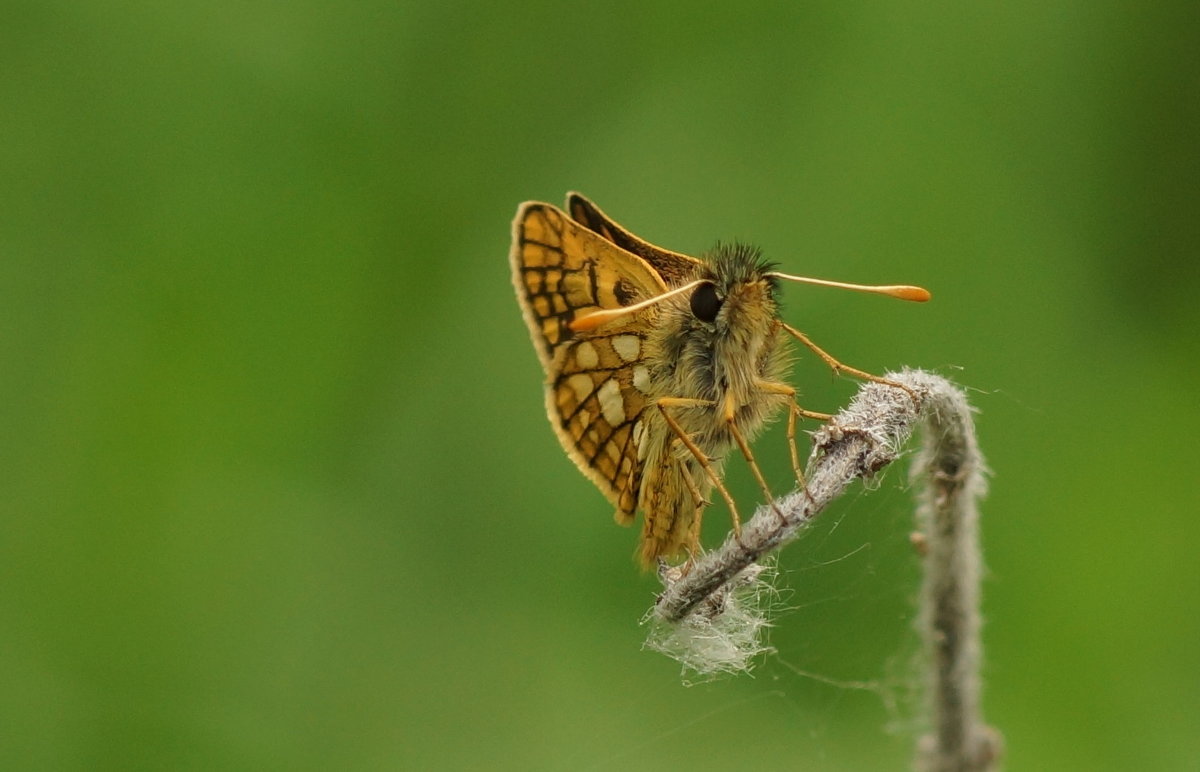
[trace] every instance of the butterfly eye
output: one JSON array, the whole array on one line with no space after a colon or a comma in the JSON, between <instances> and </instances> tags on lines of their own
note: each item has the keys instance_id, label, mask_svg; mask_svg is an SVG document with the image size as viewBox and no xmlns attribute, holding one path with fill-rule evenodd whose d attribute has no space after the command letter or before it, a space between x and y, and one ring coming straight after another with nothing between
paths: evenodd
<instances>
[{"instance_id":1,"label":"butterfly eye","mask_svg":"<svg viewBox=\"0 0 1200 772\"><path fill-rule=\"evenodd\" d=\"M701 321L710 323L714 321L724 300L718 296L715 286L711 283L705 282L696 287L690 298L690 308L693 315Z\"/></svg>"}]
</instances>

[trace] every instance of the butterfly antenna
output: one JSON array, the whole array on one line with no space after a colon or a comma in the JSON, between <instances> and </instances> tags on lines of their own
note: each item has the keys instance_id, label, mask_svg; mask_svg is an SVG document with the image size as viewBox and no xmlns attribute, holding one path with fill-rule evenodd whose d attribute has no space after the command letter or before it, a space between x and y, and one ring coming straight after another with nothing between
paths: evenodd
<instances>
[{"instance_id":1,"label":"butterfly antenna","mask_svg":"<svg viewBox=\"0 0 1200 772\"><path fill-rule=\"evenodd\" d=\"M931 299L931 293L922 287L907 285L886 285L882 286L864 285L832 281L791 275L777 272L772 272L767 275L775 278L807 284L846 289L867 293L884 295L914 302L925 302Z\"/></svg>"},{"instance_id":2,"label":"butterfly antenna","mask_svg":"<svg viewBox=\"0 0 1200 772\"><path fill-rule=\"evenodd\" d=\"M567 326L574 332L590 331L604 324L628 314L633 313L674 296L689 291L698 285L707 282L701 279L689 283L677 288L652 297L634 304L617 308L598 310L584 315L571 321Z\"/></svg>"}]
</instances>

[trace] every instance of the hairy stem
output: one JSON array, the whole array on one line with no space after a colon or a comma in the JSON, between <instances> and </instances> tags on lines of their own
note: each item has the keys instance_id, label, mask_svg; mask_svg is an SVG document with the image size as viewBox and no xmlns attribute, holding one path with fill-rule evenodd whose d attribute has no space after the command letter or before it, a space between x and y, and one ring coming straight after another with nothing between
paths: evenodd
<instances>
[{"instance_id":1,"label":"hairy stem","mask_svg":"<svg viewBox=\"0 0 1200 772\"><path fill-rule=\"evenodd\" d=\"M806 472L807 486L757 510L736 539L730 536L720 548L700 558L686 574L662 572L666 586L652 613L662 623L681 623L691 615L717 614L726 605L719 599L731 593L764 556L788 543L855 479L869 477L894 460L919 420L924 425L924 442L911 472L920 492L917 515L925 572L918 617L928 675L929 734L919 742L917 766L929 772L976 772L995 769L1000 752L1000 736L984 724L979 709L979 673L980 649L978 511L975 504L984 491L984 465L976 443L970 408L962 392L943 378L923 371L906 371L885 376L908 391L873 382L865 384L849 406L814 434L814 451Z\"/></svg>"},{"instance_id":2,"label":"hairy stem","mask_svg":"<svg viewBox=\"0 0 1200 772\"><path fill-rule=\"evenodd\" d=\"M931 732L919 742L917 768L931 772L974 772L995 769L1003 745L999 734L983 723L980 710L980 636L979 585L981 570L977 501L985 494L984 463L977 444L970 408L962 392L950 387L930 392L923 413L925 427L921 450L912 467L911 476L918 490L917 522L925 549L925 571L920 595L918 620L928 672L927 698Z\"/></svg>"}]
</instances>

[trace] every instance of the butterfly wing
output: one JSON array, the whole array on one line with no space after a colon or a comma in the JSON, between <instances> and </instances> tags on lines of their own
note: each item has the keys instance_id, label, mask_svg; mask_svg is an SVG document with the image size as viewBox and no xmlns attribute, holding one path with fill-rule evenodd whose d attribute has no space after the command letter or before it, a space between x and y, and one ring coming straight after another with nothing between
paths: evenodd
<instances>
[{"instance_id":1,"label":"butterfly wing","mask_svg":"<svg viewBox=\"0 0 1200 772\"><path fill-rule=\"evenodd\" d=\"M671 286L677 286L695 277L703 262L695 258L656 246L634 235L607 216L591 201L578 192L570 192L566 202L567 210L574 220L618 247L643 259Z\"/></svg>"},{"instance_id":2,"label":"butterfly wing","mask_svg":"<svg viewBox=\"0 0 1200 772\"><path fill-rule=\"evenodd\" d=\"M639 452L646 430L644 419L649 397L649 371L645 362L646 324L658 312L652 307L585 332L573 332L568 325L574 319L600 309L622 307L665 292L667 285L649 263L587 228L549 204L528 201L519 208L513 226L511 258L514 286L535 346L547 374L546 403L549 419L567 454L616 507L618 522L631 523L638 504L642 461Z\"/></svg>"}]
</instances>

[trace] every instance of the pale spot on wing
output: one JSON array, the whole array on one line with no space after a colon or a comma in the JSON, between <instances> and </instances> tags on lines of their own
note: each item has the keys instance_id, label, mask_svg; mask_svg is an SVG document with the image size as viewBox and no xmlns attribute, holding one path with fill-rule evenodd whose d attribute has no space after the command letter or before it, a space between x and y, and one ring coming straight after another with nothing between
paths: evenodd
<instances>
[{"instance_id":1,"label":"pale spot on wing","mask_svg":"<svg viewBox=\"0 0 1200 772\"><path fill-rule=\"evenodd\" d=\"M587 341L582 341L576 346L575 351L576 360L578 365L581 369L588 370L594 369L598 364L599 360L597 352L592 343Z\"/></svg>"},{"instance_id":2,"label":"pale spot on wing","mask_svg":"<svg viewBox=\"0 0 1200 772\"><path fill-rule=\"evenodd\" d=\"M587 399L592 392L593 388L593 380L587 375L582 373L578 373L571 376L567 379L567 383L575 393L578 401L580 403Z\"/></svg>"},{"instance_id":3,"label":"pale spot on wing","mask_svg":"<svg viewBox=\"0 0 1200 772\"><path fill-rule=\"evenodd\" d=\"M580 425L584 427L590 426L592 422L592 415L589 411L580 409L578 413L578 420Z\"/></svg>"},{"instance_id":4,"label":"pale spot on wing","mask_svg":"<svg viewBox=\"0 0 1200 772\"><path fill-rule=\"evenodd\" d=\"M644 421L639 421L634 425L633 432L633 440L636 450L638 460L644 460L648 446L644 441L645 433L646 430Z\"/></svg>"},{"instance_id":5,"label":"pale spot on wing","mask_svg":"<svg viewBox=\"0 0 1200 772\"><path fill-rule=\"evenodd\" d=\"M635 387L644 394L650 395L651 381L647 366L641 365L633 368L632 382Z\"/></svg>"},{"instance_id":6,"label":"pale spot on wing","mask_svg":"<svg viewBox=\"0 0 1200 772\"><path fill-rule=\"evenodd\" d=\"M619 335L611 338L611 344L618 355L626 362L630 362L636 360L640 355L641 341L637 336L631 335Z\"/></svg>"},{"instance_id":7,"label":"pale spot on wing","mask_svg":"<svg viewBox=\"0 0 1200 772\"><path fill-rule=\"evenodd\" d=\"M609 379L599 388L597 395L604 418L614 427L619 425L625 421L625 407L618 382L614 379Z\"/></svg>"}]
</instances>

